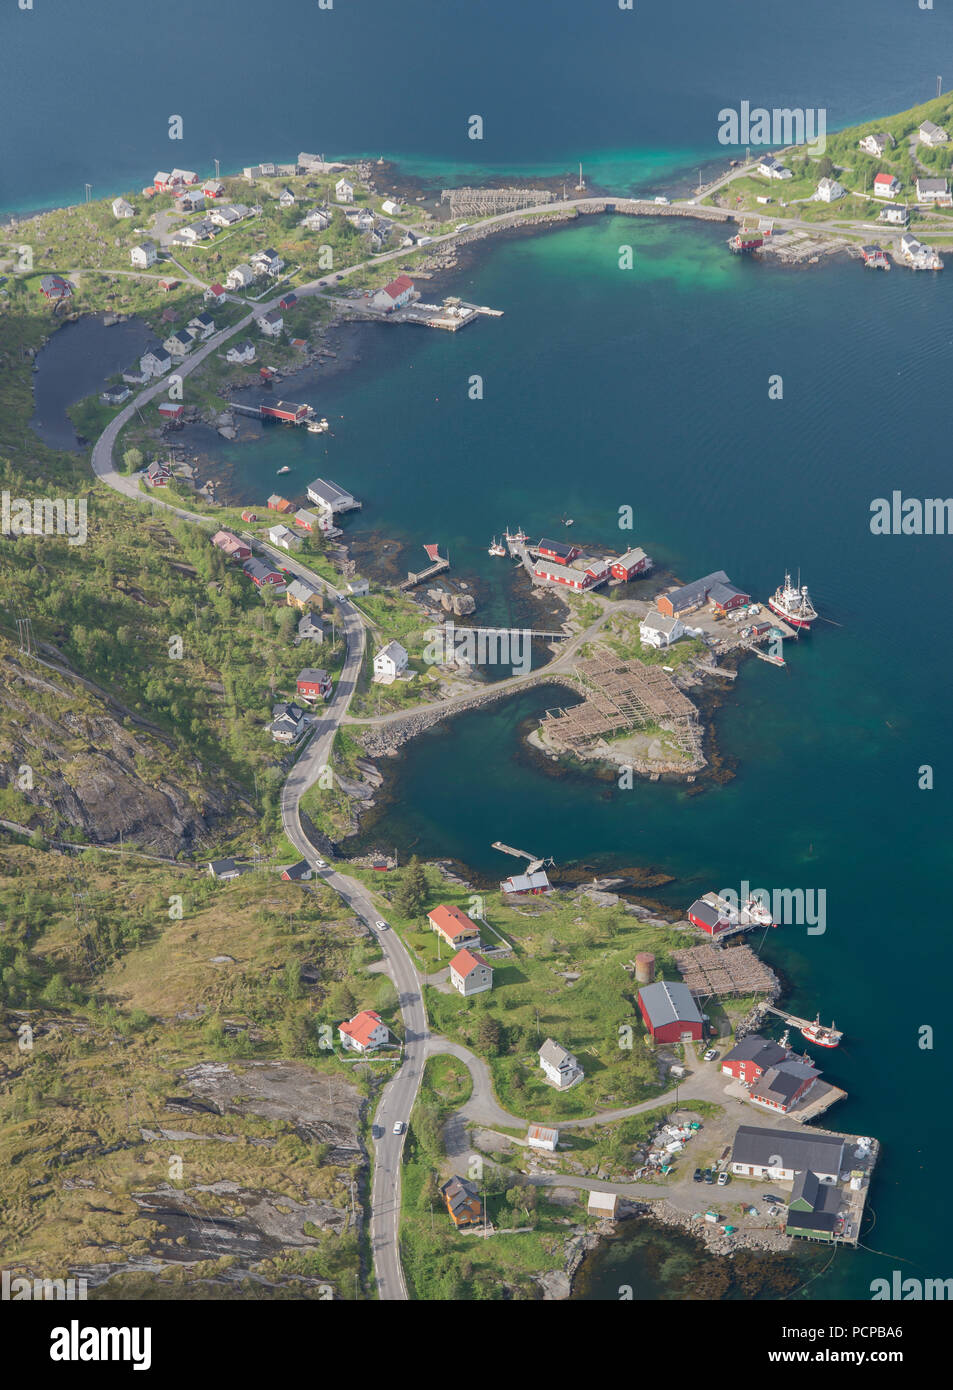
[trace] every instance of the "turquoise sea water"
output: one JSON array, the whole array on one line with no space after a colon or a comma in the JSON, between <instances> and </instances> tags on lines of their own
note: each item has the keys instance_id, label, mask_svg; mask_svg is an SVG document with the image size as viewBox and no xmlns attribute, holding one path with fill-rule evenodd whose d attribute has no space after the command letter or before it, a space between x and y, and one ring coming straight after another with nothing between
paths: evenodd
<instances>
[{"instance_id":1,"label":"turquoise sea water","mask_svg":"<svg viewBox=\"0 0 953 1390\"><path fill-rule=\"evenodd\" d=\"M763 599L789 568L800 568L826 621L789 651L786 670L750 661L715 718L719 751L738 772L733 781L701 790L646 782L624 792L581 774L553 778L522 745L527 720L555 701L544 691L461 718L415 741L396 760L391 803L366 835L373 844L461 859L492 879L509 870L490 844L498 839L552 855L560 866L650 866L675 876L662 900L682 907L701 891L751 884L825 891L828 929L821 936L793 926L770 934L765 953L791 980L794 1012L834 1014L847 1039L825 1062L826 1075L850 1094L829 1116L836 1128L879 1136L885 1149L873 1196L877 1250L909 1259L926 1273L943 1270L945 1242L936 1228L909 1222L916 1186L940 1183L948 1118L935 1100L942 1079L939 1054L918 1048L918 1027L943 1025L947 990L935 963L948 951L944 897L949 870L950 654L943 624L950 588L950 539L871 536L869 501L898 487L911 496L944 496L948 477L943 438L952 343L950 276L869 273L851 261L791 272L730 257L720 228L601 218L532 238L497 242L453 288L506 312L452 336L392 327L368 330L354 371L301 390L335 425L315 467L314 437L269 430L254 448L223 448L247 497L258 498L286 459L300 481L325 470L366 501L349 532L358 538L379 532L407 541L409 564L424 539L450 547L455 573L487 583L487 617L505 618L513 601L530 603L485 549L506 522L543 534L572 514L575 539L623 547L631 537L615 527L619 505L635 507L635 541L685 580L718 567ZM860 1297L890 1262L862 1251L838 1257L811 1296ZM615 1296L618 1254L614 1251L603 1286L595 1266L586 1283L593 1296ZM485 375L485 400L466 399L470 373ZM917 790L918 767L935 767L936 791ZM634 246L634 270L618 270L619 244ZM768 376L783 376L784 400L768 400Z\"/></svg>"},{"instance_id":2,"label":"turquoise sea water","mask_svg":"<svg viewBox=\"0 0 953 1390\"><path fill-rule=\"evenodd\" d=\"M506 313L454 335L369 327L356 369L298 390L333 421L332 440L274 430L245 450L215 445L249 498L261 499L286 461L298 483L324 471L366 500L352 531L398 538L417 561L420 542L438 540L486 592L484 615L495 620L533 604L486 553L488 537L509 522L542 534L569 513L581 540L625 546L614 522L623 503L636 508L635 540L685 580L719 566L761 597L798 565L826 618L780 670L750 662L715 719L719 748L738 776L699 793L660 784L619 792L584 776L551 777L527 754L520 735L543 701L538 695L462 718L414 742L395 763L394 805L372 830L376 842L461 859L492 878L508 868L489 847L496 838L553 855L559 865L652 865L675 876L665 900L681 906L700 891L741 883L826 891L827 933L812 937L794 926L771 934L766 951L791 980L794 1011L833 1013L848 1036L825 1069L851 1096L830 1115L832 1125L881 1138L885 1148L873 1195L875 1253L842 1251L811 1297L867 1297L870 1279L898 1267L927 1278L946 1274L944 1226L916 1215L941 1182L951 1135L940 1059L947 1006L949 841L949 539L870 536L869 499L879 495L944 496L947 488L952 275L873 274L840 262L794 273L729 258L719 228L601 218L570 229L489 244L453 288ZM639 6L633 15L567 0L485 4L368 1L322 13L305 0L280 0L268 10L264 44L260 0L167 0L160 17L117 0L94 6L5 6L0 14L0 105L7 137L0 175L0 209L42 206L137 186L171 162L207 173L306 150L399 155L408 171L437 181L575 168L604 185L645 190L720 149L716 113L745 99L771 106L826 106L831 129L933 95L938 54L949 50L953 16L883 0L837 6L814 0L756 15L744 4ZM653 1276L637 1250L592 1265L587 1292L613 1298L619 1281L653 1294ZM485 114L488 139L476 150L464 134L469 113ZM170 114L184 115L186 140L173 145L165 136ZM933 765L937 790L917 791L917 768ZM937 1051L917 1047L922 1024L938 1029ZM768 375L784 376L784 401L768 401ZM485 400L467 400L470 374L484 376ZM634 270L618 270L621 245L634 247Z\"/></svg>"}]
</instances>

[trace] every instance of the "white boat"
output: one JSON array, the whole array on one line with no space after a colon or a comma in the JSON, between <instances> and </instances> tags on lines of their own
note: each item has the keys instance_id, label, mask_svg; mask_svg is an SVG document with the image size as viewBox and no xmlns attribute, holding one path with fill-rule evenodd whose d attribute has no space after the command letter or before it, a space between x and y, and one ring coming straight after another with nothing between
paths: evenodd
<instances>
[{"instance_id":1,"label":"white boat","mask_svg":"<svg viewBox=\"0 0 953 1390\"><path fill-rule=\"evenodd\" d=\"M778 588L768 602L768 606L773 612L797 629L809 630L812 622L819 616L810 599L807 586L800 585L800 574L798 586L791 585L790 572L785 572L784 584Z\"/></svg>"},{"instance_id":2,"label":"white boat","mask_svg":"<svg viewBox=\"0 0 953 1390\"><path fill-rule=\"evenodd\" d=\"M277 470L277 474L280 475L286 474L290 472L290 466L286 465Z\"/></svg>"},{"instance_id":3,"label":"white boat","mask_svg":"<svg viewBox=\"0 0 953 1390\"><path fill-rule=\"evenodd\" d=\"M505 546L494 537L491 544L488 549L488 555L500 557L505 556L506 552Z\"/></svg>"},{"instance_id":4,"label":"white boat","mask_svg":"<svg viewBox=\"0 0 953 1390\"><path fill-rule=\"evenodd\" d=\"M833 1020L830 1028L820 1024L818 1013L813 1023L801 1027L800 1031L804 1037L818 1046L829 1048L836 1048L842 1039L843 1035L835 1026Z\"/></svg>"}]
</instances>

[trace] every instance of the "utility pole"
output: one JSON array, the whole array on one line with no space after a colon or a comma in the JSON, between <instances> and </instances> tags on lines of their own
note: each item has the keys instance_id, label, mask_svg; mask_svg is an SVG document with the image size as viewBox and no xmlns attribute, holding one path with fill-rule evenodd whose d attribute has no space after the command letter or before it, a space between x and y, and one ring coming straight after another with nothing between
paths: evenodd
<instances>
[{"instance_id":1,"label":"utility pole","mask_svg":"<svg viewBox=\"0 0 953 1390\"><path fill-rule=\"evenodd\" d=\"M220 176L220 161L217 159L214 160L215 166L215 174L217 180Z\"/></svg>"},{"instance_id":2,"label":"utility pole","mask_svg":"<svg viewBox=\"0 0 953 1390\"><path fill-rule=\"evenodd\" d=\"M941 76L937 74L937 89L936 94L938 98L941 96Z\"/></svg>"},{"instance_id":3,"label":"utility pole","mask_svg":"<svg viewBox=\"0 0 953 1390\"><path fill-rule=\"evenodd\" d=\"M91 193L92 185L88 182L84 184L85 192L85 200L87 204L91 201Z\"/></svg>"}]
</instances>

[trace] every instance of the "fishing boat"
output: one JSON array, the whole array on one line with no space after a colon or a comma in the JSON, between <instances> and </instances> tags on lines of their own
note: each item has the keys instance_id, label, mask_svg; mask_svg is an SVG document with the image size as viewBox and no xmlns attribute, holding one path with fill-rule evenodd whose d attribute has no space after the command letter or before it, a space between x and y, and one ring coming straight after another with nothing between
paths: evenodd
<instances>
[{"instance_id":1,"label":"fishing boat","mask_svg":"<svg viewBox=\"0 0 953 1390\"><path fill-rule=\"evenodd\" d=\"M794 627L803 630L809 630L812 622L819 616L810 599L807 586L800 585L800 573L797 586L792 585L789 571L785 573L784 584L778 588L768 602L769 609Z\"/></svg>"},{"instance_id":2,"label":"fishing boat","mask_svg":"<svg viewBox=\"0 0 953 1390\"><path fill-rule=\"evenodd\" d=\"M506 552L505 546L498 540L494 537L491 544L488 549L489 556L505 556Z\"/></svg>"},{"instance_id":3,"label":"fishing boat","mask_svg":"<svg viewBox=\"0 0 953 1390\"><path fill-rule=\"evenodd\" d=\"M515 534L510 534L508 527L504 534L503 539L506 543L524 544L528 542L529 538L528 534L523 531L522 528L518 528Z\"/></svg>"},{"instance_id":4,"label":"fishing boat","mask_svg":"<svg viewBox=\"0 0 953 1390\"><path fill-rule=\"evenodd\" d=\"M280 475L286 474L291 471L290 466L286 465L277 470L277 474Z\"/></svg>"},{"instance_id":5,"label":"fishing boat","mask_svg":"<svg viewBox=\"0 0 953 1390\"><path fill-rule=\"evenodd\" d=\"M574 519L563 519L564 526L568 527L574 525Z\"/></svg>"},{"instance_id":6,"label":"fishing boat","mask_svg":"<svg viewBox=\"0 0 953 1390\"><path fill-rule=\"evenodd\" d=\"M309 432L318 433L328 432L329 427L327 419L322 417L320 420L313 419L308 422L306 427Z\"/></svg>"},{"instance_id":7,"label":"fishing boat","mask_svg":"<svg viewBox=\"0 0 953 1390\"><path fill-rule=\"evenodd\" d=\"M801 1027L800 1031L807 1040L818 1046L828 1048L836 1048L842 1040L843 1032L836 1030L833 1019L830 1028L819 1023L819 1012L813 1023Z\"/></svg>"}]
</instances>

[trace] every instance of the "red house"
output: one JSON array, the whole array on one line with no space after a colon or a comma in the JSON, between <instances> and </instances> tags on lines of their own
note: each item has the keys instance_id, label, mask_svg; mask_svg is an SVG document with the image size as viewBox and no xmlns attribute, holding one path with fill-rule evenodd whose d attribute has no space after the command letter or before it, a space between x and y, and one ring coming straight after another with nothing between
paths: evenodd
<instances>
[{"instance_id":1,"label":"red house","mask_svg":"<svg viewBox=\"0 0 953 1390\"><path fill-rule=\"evenodd\" d=\"M537 549L540 557L564 565L569 565L582 553L579 547L542 538L539 543Z\"/></svg>"},{"instance_id":2,"label":"red house","mask_svg":"<svg viewBox=\"0 0 953 1390\"><path fill-rule=\"evenodd\" d=\"M251 578L258 588L268 585L282 585L286 582L281 572L255 557L253 557L243 563L242 569L244 573Z\"/></svg>"},{"instance_id":3,"label":"red house","mask_svg":"<svg viewBox=\"0 0 953 1390\"><path fill-rule=\"evenodd\" d=\"M218 548L230 559L243 561L251 556L251 548L232 533L225 530L221 530L212 537L212 544Z\"/></svg>"},{"instance_id":4,"label":"red house","mask_svg":"<svg viewBox=\"0 0 953 1390\"><path fill-rule=\"evenodd\" d=\"M676 1042L687 1036L694 1040L701 1040L704 1028L704 1021L690 989L684 983L660 981L643 987L638 992L639 1007L647 1029L655 1042Z\"/></svg>"},{"instance_id":5,"label":"red house","mask_svg":"<svg viewBox=\"0 0 953 1390\"><path fill-rule=\"evenodd\" d=\"M563 585L577 592L583 592L604 582L608 577L609 570L603 561L601 571L596 573L593 567L585 571L557 562L540 558L534 565L533 574L538 579Z\"/></svg>"},{"instance_id":6,"label":"red house","mask_svg":"<svg viewBox=\"0 0 953 1390\"><path fill-rule=\"evenodd\" d=\"M687 912L688 920L713 937L730 926L730 921L726 913L703 899L699 899L692 903Z\"/></svg>"},{"instance_id":7,"label":"red house","mask_svg":"<svg viewBox=\"0 0 953 1390\"><path fill-rule=\"evenodd\" d=\"M788 1049L757 1034L749 1034L742 1039L728 1052L724 1054L721 1064L721 1072L746 1085L751 1085L768 1069L786 1060L790 1054Z\"/></svg>"},{"instance_id":8,"label":"red house","mask_svg":"<svg viewBox=\"0 0 953 1390\"><path fill-rule=\"evenodd\" d=\"M614 578L627 582L642 574L647 573L651 567L651 560L642 548L636 547L628 551L617 559L611 562L611 573Z\"/></svg>"},{"instance_id":9,"label":"red house","mask_svg":"<svg viewBox=\"0 0 953 1390\"><path fill-rule=\"evenodd\" d=\"M314 668L306 668L299 673L296 684L297 694L301 697L311 700L318 699L327 699L331 693L332 687L332 681L328 673L322 669Z\"/></svg>"},{"instance_id":10,"label":"red house","mask_svg":"<svg viewBox=\"0 0 953 1390\"><path fill-rule=\"evenodd\" d=\"M297 304L297 295L292 292L287 292L279 301L279 307L284 310L291 308Z\"/></svg>"},{"instance_id":11,"label":"red house","mask_svg":"<svg viewBox=\"0 0 953 1390\"><path fill-rule=\"evenodd\" d=\"M765 1071L750 1087L750 1098L758 1103L783 1114L787 1112L810 1091L821 1073L808 1062L793 1056Z\"/></svg>"},{"instance_id":12,"label":"red house","mask_svg":"<svg viewBox=\"0 0 953 1390\"><path fill-rule=\"evenodd\" d=\"M163 402L157 408L158 412L164 416L164 418L171 420L177 420L183 413L185 407L181 404L175 404L171 402Z\"/></svg>"}]
</instances>

